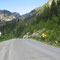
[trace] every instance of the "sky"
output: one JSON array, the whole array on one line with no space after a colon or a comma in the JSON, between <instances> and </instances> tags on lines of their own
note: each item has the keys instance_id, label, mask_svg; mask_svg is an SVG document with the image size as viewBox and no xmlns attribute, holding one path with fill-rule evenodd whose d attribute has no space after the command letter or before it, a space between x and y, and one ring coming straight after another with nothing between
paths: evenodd
<instances>
[{"instance_id":1,"label":"sky","mask_svg":"<svg viewBox=\"0 0 60 60\"><path fill-rule=\"evenodd\" d=\"M28 13L32 10L43 5L49 1L47 0L0 0L0 10L8 10L12 12L17 12L21 14L19 15L22 15Z\"/></svg>"}]
</instances>

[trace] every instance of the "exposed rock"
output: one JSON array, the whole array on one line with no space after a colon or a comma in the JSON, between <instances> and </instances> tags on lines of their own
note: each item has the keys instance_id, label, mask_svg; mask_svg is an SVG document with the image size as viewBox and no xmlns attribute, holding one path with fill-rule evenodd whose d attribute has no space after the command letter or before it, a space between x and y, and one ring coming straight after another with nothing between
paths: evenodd
<instances>
[{"instance_id":1,"label":"exposed rock","mask_svg":"<svg viewBox=\"0 0 60 60\"><path fill-rule=\"evenodd\" d=\"M49 0L49 6L51 6L53 0ZM56 3L57 5L57 0L54 0Z\"/></svg>"}]
</instances>

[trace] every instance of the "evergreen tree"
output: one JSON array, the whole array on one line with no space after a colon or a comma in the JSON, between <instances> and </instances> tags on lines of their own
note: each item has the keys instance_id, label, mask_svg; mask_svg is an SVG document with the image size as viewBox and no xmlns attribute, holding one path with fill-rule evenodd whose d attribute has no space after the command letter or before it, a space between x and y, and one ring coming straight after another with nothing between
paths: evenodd
<instances>
[{"instance_id":1,"label":"evergreen tree","mask_svg":"<svg viewBox=\"0 0 60 60\"><path fill-rule=\"evenodd\" d=\"M50 12L52 17L52 15L57 15L57 6L55 1L53 0L51 6L51 10Z\"/></svg>"},{"instance_id":2,"label":"evergreen tree","mask_svg":"<svg viewBox=\"0 0 60 60\"><path fill-rule=\"evenodd\" d=\"M57 1L57 5L58 15L60 12L60 0Z\"/></svg>"},{"instance_id":3,"label":"evergreen tree","mask_svg":"<svg viewBox=\"0 0 60 60\"><path fill-rule=\"evenodd\" d=\"M58 24L60 25L60 0L58 0L57 3L57 12L59 20Z\"/></svg>"}]
</instances>

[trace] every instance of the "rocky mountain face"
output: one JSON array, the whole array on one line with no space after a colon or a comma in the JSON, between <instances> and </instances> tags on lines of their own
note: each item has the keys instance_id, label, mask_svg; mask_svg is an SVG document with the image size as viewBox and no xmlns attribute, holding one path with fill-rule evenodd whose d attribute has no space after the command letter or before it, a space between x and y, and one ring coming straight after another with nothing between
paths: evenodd
<instances>
[{"instance_id":1,"label":"rocky mountain face","mask_svg":"<svg viewBox=\"0 0 60 60\"><path fill-rule=\"evenodd\" d=\"M13 14L16 18L16 20L24 20L24 16L21 16L19 13L15 12Z\"/></svg>"},{"instance_id":2,"label":"rocky mountain face","mask_svg":"<svg viewBox=\"0 0 60 60\"><path fill-rule=\"evenodd\" d=\"M10 11L4 10L0 10L0 20L9 21L14 20L12 19L16 19L16 18Z\"/></svg>"},{"instance_id":3,"label":"rocky mountain face","mask_svg":"<svg viewBox=\"0 0 60 60\"><path fill-rule=\"evenodd\" d=\"M19 13L15 12L12 14L17 18L21 17Z\"/></svg>"},{"instance_id":4,"label":"rocky mountain face","mask_svg":"<svg viewBox=\"0 0 60 60\"><path fill-rule=\"evenodd\" d=\"M0 22L6 21L10 21L18 18L21 18L20 14L16 12L13 13L7 10L0 10Z\"/></svg>"},{"instance_id":5,"label":"rocky mountain face","mask_svg":"<svg viewBox=\"0 0 60 60\"><path fill-rule=\"evenodd\" d=\"M7 10L0 10L0 22L9 21L16 19L16 20L21 19L19 20L24 20L32 17L41 13L42 11L43 13L44 7L45 6L41 6L43 7L37 8L33 10L29 13L25 14L21 16L19 13L15 12L13 12L13 13ZM48 1L50 2L45 5L48 5L49 4L49 7L51 5L53 0L50 0ZM53 1L57 2L57 0L55 0Z\"/></svg>"},{"instance_id":6,"label":"rocky mountain face","mask_svg":"<svg viewBox=\"0 0 60 60\"><path fill-rule=\"evenodd\" d=\"M49 5L51 6L53 0L49 0ZM56 3L57 5L57 1L59 0L54 0Z\"/></svg>"},{"instance_id":7,"label":"rocky mountain face","mask_svg":"<svg viewBox=\"0 0 60 60\"><path fill-rule=\"evenodd\" d=\"M22 15L24 18L25 19L31 18L31 17L35 16L37 12L35 8L34 10L33 10L29 13Z\"/></svg>"},{"instance_id":8,"label":"rocky mountain face","mask_svg":"<svg viewBox=\"0 0 60 60\"><path fill-rule=\"evenodd\" d=\"M45 7L50 6L51 6L53 0L49 0L49 2L47 2L44 6L36 8L29 13L28 13L24 15L23 14L24 19L30 18L36 15L40 15L44 10ZM59 0L54 0L56 3L57 5L57 1Z\"/></svg>"}]
</instances>

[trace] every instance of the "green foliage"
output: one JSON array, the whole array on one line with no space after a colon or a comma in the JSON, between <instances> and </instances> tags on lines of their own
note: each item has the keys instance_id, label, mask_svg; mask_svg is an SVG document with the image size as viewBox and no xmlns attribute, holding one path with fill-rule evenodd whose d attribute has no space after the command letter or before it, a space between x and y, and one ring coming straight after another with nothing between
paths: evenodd
<instances>
[{"instance_id":1,"label":"green foliage","mask_svg":"<svg viewBox=\"0 0 60 60\"><path fill-rule=\"evenodd\" d=\"M11 33L16 25L16 21L14 20L10 22L8 22L2 23L2 27L1 25L0 30L0 31L4 34L2 35L7 34Z\"/></svg>"},{"instance_id":2,"label":"green foliage","mask_svg":"<svg viewBox=\"0 0 60 60\"><path fill-rule=\"evenodd\" d=\"M4 41L15 38L15 36L13 35L5 34L7 35L2 35L0 38L0 42Z\"/></svg>"},{"instance_id":3,"label":"green foliage","mask_svg":"<svg viewBox=\"0 0 60 60\"><path fill-rule=\"evenodd\" d=\"M60 13L60 0L58 0L57 3L57 11L59 15Z\"/></svg>"},{"instance_id":4,"label":"green foliage","mask_svg":"<svg viewBox=\"0 0 60 60\"><path fill-rule=\"evenodd\" d=\"M23 21L19 21L21 22L17 23L16 27L14 28L14 32L13 30L15 36L18 37L22 34L22 32L26 26L26 25Z\"/></svg>"},{"instance_id":5,"label":"green foliage","mask_svg":"<svg viewBox=\"0 0 60 60\"><path fill-rule=\"evenodd\" d=\"M48 37L47 35L47 39L46 37L45 40L46 42L55 43L55 41L58 41L60 44L60 36L59 38L60 34L60 13L57 12L59 11L60 12L59 8L60 9L59 7L58 9L58 5L60 7L58 3L57 2L57 6L54 0L53 1L50 9L49 7L45 5L44 8L44 9L41 7L41 9L40 9L39 8L38 13L39 11L40 10L40 13L41 11L42 8L43 9L43 12L32 18L28 20L29 24L27 28L26 26L26 28L23 32L23 35L27 33L28 32L30 32L31 34L35 31L39 30L43 30L41 29L45 28L45 30L41 32L43 33L47 33ZM34 36L36 37L32 37L38 40L40 39L41 40L43 39L38 37ZM41 35L41 34L40 33L40 35ZM31 33L31 32L32 32L32 33Z\"/></svg>"},{"instance_id":6,"label":"green foliage","mask_svg":"<svg viewBox=\"0 0 60 60\"><path fill-rule=\"evenodd\" d=\"M57 15L57 6L54 0L53 0L51 6L51 15Z\"/></svg>"},{"instance_id":7,"label":"green foliage","mask_svg":"<svg viewBox=\"0 0 60 60\"><path fill-rule=\"evenodd\" d=\"M48 6L48 3L43 6L37 9L37 12L36 15L23 21L21 20L19 22L6 23L6 25L0 28L0 31L2 31L4 35L2 38L0 38L1 41L5 39L5 40L10 38L12 38L12 35L13 37L23 37L24 35L29 32L31 36L32 33L39 30L43 31L40 33L40 37L39 36L36 37L36 36L33 37L34 39L37 39L39 41L41 40L42 41L42 40L47 42L50 42L52 44L55 43L55 41L58 41L58 44L57 45L59 45L60 42L60 0L57 2L57 6L54 0L53 1L51 6L51 8ZM43 38L41 36L42 33L46 33L47 34L47 37L45 38L45 40L43 40ZM9 34L11 34L10 36ZM45 28L45 29L44 28ZM44 29L44 30L43 30ZM7 38L8 37L8 38Z\"/></svg>"}]
</instances>

